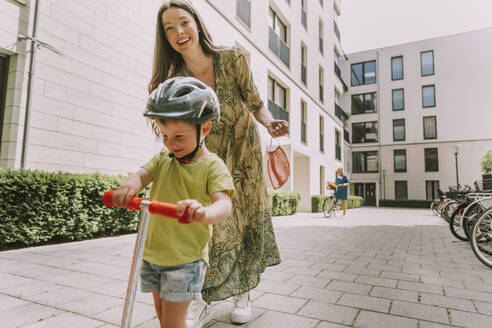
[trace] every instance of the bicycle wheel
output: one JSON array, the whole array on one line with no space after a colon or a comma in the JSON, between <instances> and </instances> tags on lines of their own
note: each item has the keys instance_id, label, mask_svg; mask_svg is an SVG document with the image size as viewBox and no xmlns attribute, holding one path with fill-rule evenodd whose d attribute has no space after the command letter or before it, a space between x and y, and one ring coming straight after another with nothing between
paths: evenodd
<instances>
[{"instance_id":1,"label":"bicycle wheel","mask_svg":"<svg viewBox=\"0 0 492 328\"><path fill-rule=\"evenodd\" d=\"M438 205L439 207L440 200L436 200L431 203L430 207L434 215L439 216L440 213L439 212Z\"/></svg>"},{"instance_id":2,"label":"bicycle wheel","mask_svg":"<svg viewBox=\"0 0 492 328\"><path fill-rule=\"evenodd\" d=\"M324 200L323 207L323 211L325 218L330 218L333 213L333 206L330 206L330 201L332 198L333 197L328 197Z\"/></svg>"},{"instance_id":3,"label":"bicycle wheel","mask_svg":"<svg viewBox=\"0 0 492 328\"><path fill-rule=\"evenodd\" d=\"M451 215L458 204L458 202L456 201L449 201L442 209L441 213L441 217L448 223L450 222L450 219Z\"/></svg>"},{"instance_id":4,"label":"bicycle wheel","mask_svg":"<svg viewBox=\"0 0 492 328\"><path fill-rule=\"evenodd\" d=\"M476 221L471 233L471 243L472 249L475 254L480 261L488 267L492 269L492 207L490 207L484 211Z\"/></svg>"},{"instance_id":5,"label":"bicycle wheel","mask_svg":"<svg viewBox=\"0 0 492 328\"><path fill-rule=\"evenodd\" d=\"M464 226L462 224L462 209L460 208L456 208L453 212L450 218L449 225L450 230L453 235L454 236L458 239L462 241L468 241L468 238L465 232Z\"/></svg>"}]
</instances>

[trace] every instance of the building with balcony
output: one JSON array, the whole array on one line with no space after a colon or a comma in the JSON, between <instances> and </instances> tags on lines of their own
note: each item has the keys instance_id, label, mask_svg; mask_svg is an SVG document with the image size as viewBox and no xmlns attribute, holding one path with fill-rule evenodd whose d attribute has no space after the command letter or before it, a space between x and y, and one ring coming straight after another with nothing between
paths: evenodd
<instances>
[{"instance_id":1,"label":"building with balcony","mask_svg":"<svg viewBox=\"0 0 492 328\"><path fill-rule=\"evenodd\" d=\"M161 1L151 0L144 4L126 0L116 3L40 1L35 39L41 41L36 51L34 72L30 75L30 41L18 36L32 37L36 1L12 1L3 1L0 11L0 167L19 168L23 162L25 168L53 171L118 173L123 174L134 171L161 146L157 141L153 142L151 131L142 115L145 105L151 69L155 27L155 15ZM284 146L291 163L291 178L283 188L301 193L300 210L311 210L311 196L324 193L327 182L334 179L335 170L345 163L348 134L347 116L341 97L348 87L341 74L339 59L343 54L337 20L340 13L340 0L280 0L262 1L240 0L197 0L192 3L198 10L217 44L240 47L247 54L254 79L265 105L276 118L289 121L290 134L273 142ZM29 75L33 76L30 92L27 130L24 129ZM264 150L271 143L265 129L260 127Z\"/></svg>"},{"instance_id":2,"label":"building with balcony","mask_svg":"<svg viewBox=\"0 0 492 328\"><path fill-rule=\"evenodd\" d=\"M350 84L348 92L342 95L341 107L349 109L351 115L349 129L351 136L350 156L346 156L351 174L351 194L363 196L367 205L376 205L379 199L435 199L437 187L445 190L457 184L473 186L474 181L482 178L478 159L492 148L492 99L489 95L492 51L492 28L480 30L349 54L340 60L342 78Z\"/></svg>"}]
</instances>

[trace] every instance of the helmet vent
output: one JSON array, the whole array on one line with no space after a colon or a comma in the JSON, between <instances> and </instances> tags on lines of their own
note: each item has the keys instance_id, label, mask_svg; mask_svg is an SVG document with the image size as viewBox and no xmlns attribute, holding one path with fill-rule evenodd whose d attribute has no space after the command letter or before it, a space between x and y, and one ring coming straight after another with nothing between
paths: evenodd
<instances>
[{"instance_id":1,"label":"helmet vent","mask_svg":"<svg viewBox=\"0 0 492 328\"><path fill-rule=\"evenodd\" d=\"M190 94L193 90L191 88L187 87L183 88L182 88L176 92L175 97L177 98Z\"/></svg>"}]
</instances>

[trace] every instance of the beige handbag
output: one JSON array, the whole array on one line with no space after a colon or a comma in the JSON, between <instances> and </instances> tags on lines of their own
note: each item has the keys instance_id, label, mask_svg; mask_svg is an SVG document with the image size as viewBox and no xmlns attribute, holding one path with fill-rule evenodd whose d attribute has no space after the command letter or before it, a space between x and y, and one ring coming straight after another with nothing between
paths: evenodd
<instances>
[{"instance_id":1,"label":"beige handbag","mask_svg":"<svg viewBox=\"0 0 492 328\"><path fill-rule=\"evenodd\" d=\"M270 181L274 189L278 189L287 182L290 175L290 165L286 154L279 144L275 149L266 151L267 157L267 170Z\"/></svg>"}]
</instances>

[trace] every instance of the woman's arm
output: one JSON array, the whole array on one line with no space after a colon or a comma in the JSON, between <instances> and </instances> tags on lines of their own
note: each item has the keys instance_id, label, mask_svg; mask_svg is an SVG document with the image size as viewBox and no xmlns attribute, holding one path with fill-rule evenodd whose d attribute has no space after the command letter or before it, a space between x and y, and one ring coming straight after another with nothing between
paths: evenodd
<instances>
[{"instance_id":1,"label":"woman's arm","mask_svg":"<svg viewBox=\"0 0 492 328\"><path fill-rule=\"evenodd\" d=\"M275 120L272 115L271 112L264 107L263 107L257 111L253 112L253 114L258 122L262 124L268 131L271 136L275 138L280 137L286 135L289 131L288 122L281 120Z\"/></svg>"}]
</instances>

